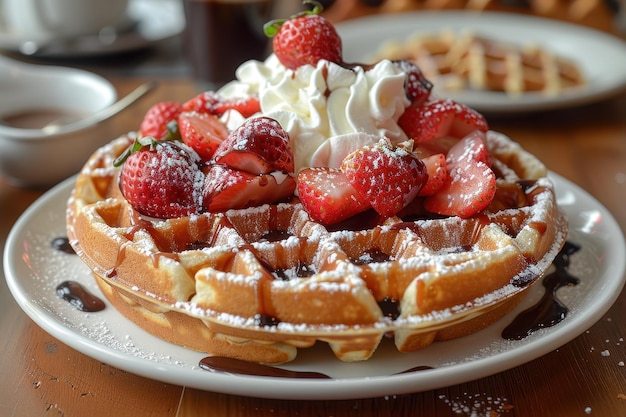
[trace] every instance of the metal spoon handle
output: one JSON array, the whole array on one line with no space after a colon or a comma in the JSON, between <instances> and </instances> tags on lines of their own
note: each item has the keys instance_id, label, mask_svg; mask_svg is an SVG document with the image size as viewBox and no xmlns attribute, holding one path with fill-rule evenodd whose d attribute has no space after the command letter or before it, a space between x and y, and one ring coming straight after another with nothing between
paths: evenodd
<instances>
[{"instance_id":1,"label":"metal spoon handle","mask_svg":"<svg viewBox=\"0 0 626 417\"><path fill-rule=\"evenodd\" d=\"M123 110L127 107L152 90L158 85L158 81L150 81L141 85L119 100L107 108L103 111L98 113L93 116L96 123L105 120Z\"/></svg>"},{"instance_id":2,"label":"metal spoon handle","mask_svg":"<svg viewBox=\"0 0 626 417\"><path fill-rule=\"evenodd\" d=\"M141 85L119 100L110 106L103 110L79 121L83 125L88 125L97 124L113 116L133 103L153 89L158 85L158 81L150 81ZM65 124L52 123L43 127L42 131L47 134L53 134L58 132Z\"/></svg>"}]
</instances>

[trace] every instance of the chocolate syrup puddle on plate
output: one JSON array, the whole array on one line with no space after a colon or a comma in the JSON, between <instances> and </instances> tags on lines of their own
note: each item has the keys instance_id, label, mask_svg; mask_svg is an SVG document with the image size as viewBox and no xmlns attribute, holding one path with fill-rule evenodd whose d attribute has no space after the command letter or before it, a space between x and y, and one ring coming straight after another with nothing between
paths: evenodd
<instances>
[{"instance_id":1,"label":"chocolate syrup puddle on plate","mask_svg":"<svg viewBox=\"0 0 626 417\"><path fill-rule=\"evenodd\" d=\"M299 371L294 371L256 363L248 362L243 360L225 357L215 356L209 356L200 360L199 365L202 369L215 372L220 372L232 374L286 378L309 379L333 379L325 374L317 372ZM396 373L402 374L432 369L434 368L427 366L418 366Z\"/></svg>"},{"instance_id":2,"label":"chocolate syrup puddle on plate","mask_svg":"<svg viewBox=\"0 0 626 417\"><path fill-rule=\"evenodd\" d=\"M244 375L261 376L284 378L324 379L330 379L328 375L316 372L294 371L274 367L227 357L211 356L200 360L199 365L202 369L212 371Z\"/></svg>"},{"instance_id":3,"label":"chocolate syrup puddle on plate","mask_svg":"<svg viewBox=\"0 0 626 417\"><path fill-rule=\"evenodd\" d=\"M56 294L63 299L67 301L79 310L86 312L95 312L102 311L105 307L105 303L100 299L91 293L81 284L75 281L64 281L56 287Z\"/></svg>"},{"instance_id":4,"label":"chocolate syrup puddle on plate","mask_svg":"<svg viewBox=\"0 0 626 417\"><path fill-rule=\"evenodd\" d=\"M559 289L566 286L575 286L580 282L579 278L573 276L568 271L570 256L578 251L580 247L574 243L566 242L554 261L555 271L545 276L542 282L546 289L544 295L535 305L520 313L502 332L502 338L508 340L520 340L540 329L554 326L564 320L570 310L558 299L556 294Z\"/></svg>"},{"instance_id":5,"label":"chocolate syrup puddle on plate","mask_svg":"<svg viewBox=\"0 0 626 417\"><path fill-rule=\"evenodd\" d=\"M81 311L88 312L95 312L102 311L105 307L105 303L99 298L91 293L81 284L75 281L67 280L58 285L55 290L56 294L61 298L68 302ZM50 244L55 249L68 254L75 254L75 252L71 246L67 237L59 237L52 240Z\"/></svg>"}]
</instances>

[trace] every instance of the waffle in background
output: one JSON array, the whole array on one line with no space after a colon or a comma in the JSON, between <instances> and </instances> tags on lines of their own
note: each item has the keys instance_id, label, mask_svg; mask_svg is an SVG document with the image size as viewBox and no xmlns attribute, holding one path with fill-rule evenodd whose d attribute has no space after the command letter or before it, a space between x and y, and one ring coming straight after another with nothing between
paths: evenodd
<instances>
[{"instance_id":1,"label":"waffle in background","mask_svg":"<svg viewBox=\"0 0 626 417\"><path fill-rule=\"evenodd\" d=\"M332 1L325 1L325 17L330 21L335 22L380 13L394 13L421 10L447 10L462 9L479 11L486 10L529 14L541 17L556 19L589 27L615 34L619 33L616 23L617 5L611 0L451 0L336 0Z\"/></svg>"},{"instance_id":2,"label":"waffle in background","mask_svg":"<svg viewBox=\"0 0 626 417\"><path fill-rule=\"evenodd\" d=\"M389 59L408 59L416 63L426 77L440 90L450 91L467 90L502 91L514 96L527 92L540 92L552 96L560 94L567 89L585 84L585 77L575 63L552 53L548 49L535 45L529 44L521 46L498 41L479 36L471 32L456 33L452 31L445 31L440 33L413 35L402 41L391 41L383 44L372 60Z\"/></svg>"}]
</instances>

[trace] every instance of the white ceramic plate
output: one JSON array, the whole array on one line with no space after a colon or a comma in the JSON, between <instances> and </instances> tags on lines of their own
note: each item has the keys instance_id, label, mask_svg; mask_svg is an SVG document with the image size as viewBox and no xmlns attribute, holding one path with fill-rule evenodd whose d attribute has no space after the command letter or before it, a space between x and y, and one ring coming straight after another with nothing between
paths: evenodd
<instances>
[{"instance_id":1,"label":"white ceramic plate","mask_svg":"<svg viewBox=\"0 0 626 417\"><path fill-rule=\"evenodd\" d=\"M588 194L563 178L553 175L558 192L558 200L568 216L571 226L570 241L580 244L582 249L570 258L569 272L580 278L580 285L560 289L557 296L571 309L566 319L554 327L543 329L520 341L505 341L500 335L504 327L523 309L537 302L543 292L543 285L535 285L517 309L489 328L461 339L437 343L421 351L408 354L398 353L390 341L384 341L371 359L360 363L342 363L333 356L328 347L322 344L301 351L295 362L282 366L290 370L323 372L334 379L306 379L247 376L210 372L199 368L198 363L205 355L163 341L150 335L126 319L111 306L98 313L82 313L55 295L55 287L64 280L77 280L103 298L88 270L75 255L68 255L52 248L50 243L53 238L65 236L65 204L75 180L69 179L48 192L28 209L16 223L7 240L4 259L5 274L10 290L20 306L37 324L52 335L80 352L121 369L160 381L218 392L258 397L292 399L342 399L390 395L428 390L461 383L502 371L532 360L557 348L584 332L606 312L619 294L624 282L624 255L626 248L619 226L609 212ZM419 366L429 366L433 369L401 374L395 374Z\"/></svg>"},{"instance_id":2,"label":"white ceramic plate","mask_svg":"<svg viewBox=\"0 0 626 417\"><path fill-rule=\"evenodd\" d=\"M508 113L534 111L569 107L595 102L621 93L626 86L626 42L616 37L584 27L552 20L506 13L486 12L441 11L437 12L415 12L397 15L382 15L351 20L337 25L337 29L343 39L344 57L347 62L364 62L386 42L391 40L402 41L414 33L437 33L449 29L456 31L470 30L497 40L519 44L533 43L576 62L587 78L587 86L573 89L552 97L537 93L529 93L513 98L504 93L483 91L439 92L443 96L448 96L486 113Z\"/></svg>"},{"instance_id":3,"label":"white ceramic plate","mask_svg":"<svg viewBox=\"0 0 626 417\"><path fill-rule=\"evenodd\" d=\"M128 22L121 24L120 31L115 38L105 36L101 37L94 35L68 39L54 40L43 38L26 38L22 35L0 27L0 49L32 56L52 58L63 57L76 57L97 56L130 51L147 47L180 34L185 28L185 17L182 2L177 0L130 0L128 8Z\"/></svg>"}]
</instances>

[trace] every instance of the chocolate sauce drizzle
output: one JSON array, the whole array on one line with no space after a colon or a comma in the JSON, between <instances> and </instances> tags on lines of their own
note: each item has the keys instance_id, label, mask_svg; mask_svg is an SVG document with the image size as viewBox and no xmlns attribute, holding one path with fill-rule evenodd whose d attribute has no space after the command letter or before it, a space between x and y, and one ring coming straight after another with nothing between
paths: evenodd
<instances>
[{"instance_id":1,"label":"chocolate sauce drizzle","mask_svg":"<svg viewBox=\"0 0 626 417\"><path fill-rule=\"evenodd\" d=\"M56 294L61 298L68 302L81 311L88 312L95 312L102 311L105 307L105 303L99 298L91 293L81 284L75 281L67 280L58 285L55 290ZM75 253L67 237L57 237L50 242L51 246L55 249L70 255L74 255Z\"/></svg>"},{"instance_id":2,"label":"chocolate sauce drizzle","mask_svg":"<svg viewBox=\"0 0 626 417\"><path fill-rule=\"evenodd\" d=\"M540 329L554 326L564 320L570 310L557 298L556 293L560 288L567 286L576 286L581 280L571 275L568 271L570 256L578 251L580 247L574 243L566 242L554 261L555 271L545 276L542 282L546 290L542 298L533 306L519 314L502 332L502 338L509 340L520 340Z\"/></svg>"},{"instance_id":3,"label":"chocolate sauce drizzle","mask_svg":"<svg viewBox=\"0 0 626 417\"><path fill-rule=\"evenodd\" d=\"M509 340L521 340L539 329L554 326L565 318L569 310L556 296L557 290L565 286L577 285L580 281L566 270L569 266L570 256L579 251L581 247L571 242L567 241L553 262L556 271L545 276L542 282L547 291L537 304L521 313L502 331L502 338ZM200 360L199 367L208 371L257 376L263 376L283 378L304 378L309 379L314 378L325 379L332 378L325 374L316 372L293 371L266 365L249 362L237 359L217 356L210 356ZM435 369L429 366L416 366L395 374L403 374ZM381 308L386 304L391 304L385 309L393 310L394 300L385 300L382 304Z\"/></svg>"}]
</instances>

